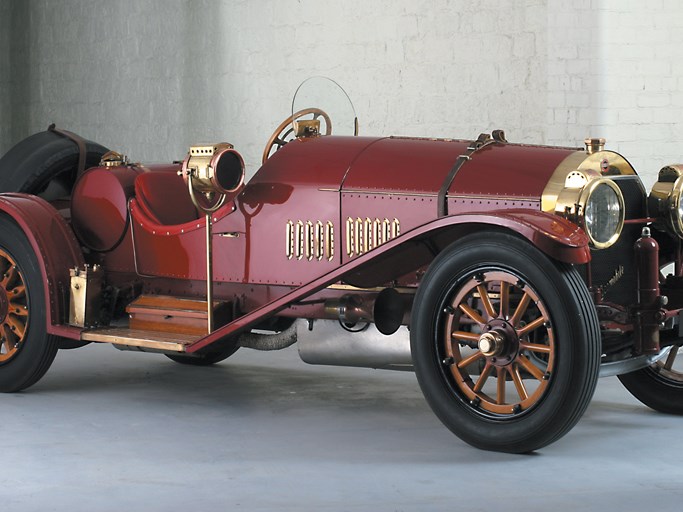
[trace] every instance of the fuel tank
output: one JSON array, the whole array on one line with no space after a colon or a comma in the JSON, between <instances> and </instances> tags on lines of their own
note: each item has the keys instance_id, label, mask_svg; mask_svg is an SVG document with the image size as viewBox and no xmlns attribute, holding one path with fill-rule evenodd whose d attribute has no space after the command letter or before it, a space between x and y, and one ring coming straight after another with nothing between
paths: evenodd
<instances>
[{"instance_id":1,"label":"fuel tank","mask_svg":"<svg viewBox=\"0 0 683 512\"><path fill-rule=\"evenodd\" d=\"M113 250L122 240L128 225L127 202L134 194L134 180L142 172L176 172L180 167L176 165L157 164L145 166L140 165L102 166L94 167L86 171L77 181L72 192L71 212L73 229L80 242L86 247L97 252L107 252Z\"/></svg>"}]
</instances>

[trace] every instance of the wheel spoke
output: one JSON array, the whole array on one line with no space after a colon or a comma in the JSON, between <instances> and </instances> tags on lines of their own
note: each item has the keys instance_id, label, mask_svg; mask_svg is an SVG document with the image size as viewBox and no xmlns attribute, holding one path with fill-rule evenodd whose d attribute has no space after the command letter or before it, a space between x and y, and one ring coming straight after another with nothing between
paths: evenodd
<instances>
[{"instance_id":1,"label":"wheel spoke","mask_svg":"<svg viewBox=\"0 0 683 512\"><path fill-rule=\"evenodd\" d=\"M528 350L534 352L549 354L553 351L550 346L546 345L530 343L520 342L520 348Z\"/></svg>"},{"instance_id":2,"label":"wheel spoke","mask_svg":"<svg viewBox=\"0 0 683 512\"><path fill-rule=\"evenodd\" d=\"M504 368L497 368L497 399L496 403L499 405L505 404L506 386L506 372Z\"/></svg>"},{"instance_id":3,"label":"wheel spoke","mask_svg":"<svg viewBox=\"0 0 683 512\"><path fill-rule=\"evenodd\" d=\"M467 305L463 303L459 305L459 309L462 311L475 322L480 325L484 325L486 322L480 314L475 310Z\"/></svg>"},{"instance_id":4,"label":"wheel spoke","mask_svg":"<svg viewBox=\"0 0 683 512\"><path fill-rule=\"evenodd\" d=\"M667 358L664 364L664 368L667 370L671 371L675 360L678 353L678 346L673 346L667 357Z\"/></svg>"},{"instance_id":5,"label":"wheel spoke","mask_svg":"<svg viewBox=\"0 0 683 512\"><path fill-rule=\"evenodd\" d=\"M522 317L526 311L530 303L531 299L530 295L525 292L512 317L509 322L513 327L517 327Z\"/></svg>"},{"instance_id":6,"label":"wheel spoke","mask_svg":"<svg viewBox=\"0 0 683 512\"><path fill-rule=\"evenodd\" d=\"M0 284L3 288L8 289L8 284L13 281L17 274L17 269L16 265L10 265L7 271L3 276L3 278Z\"/></svg>"},{"instance_id":7,"label":"wheel spoke","mask_svg":"<svg viewBox=\"0 0 683 512\"><path fill-rule=\"evenodd\" d=\"M478 342L480 336L478 334L469 332L461 331L456 331L451 334L453 339L464 341L469 341Z\"/></svg>"},{"instance_id":8,"label":"wheel spoke","mask_svg":"<svg viewBox=\"0 0 683 512\"><path fill-rule=\"evenodd\" d=\"M492 371L494 367L488 363L483 370L473 389L474 392L477 393L481 391Z\"/></svg>"},{"instance_id":9,"label":"wheel spoke","mask_svg":"<svg viewBox=\"0 0 683 512\"><path fill-rule=\"evenodd\" d=\"M28 312L27 308L23 305L17 304L10 302L9 306L9 310L11 314L19 317L24 317L28 316Z\"/></svg>"},{"instance_id":10,"label":"wheel spoke","mask_svg":"<svg viewBox=\"0 0 683 512\"><path fill-rule=\"evenodd\" d=\"M518 335L520 338L526 335L536 329L544 325L546 321L545 317L541 316L536 319L518 330Z\"/></svg>"},{"instance_id":11,"label":"wheel spoke","mask_svg":"<svg viewBox=\"0 0 683 512\"><path fill-rule=\"evenodd\" d=\"M7 318L7 323L14 334L21 339L23 338L25 330L25 324L24 324L11 316Z\"/></svg>"},{"instance_id":12,"label":"wheel spoke","mask_svg":"<svg viewBox=\"0 0 683 512\"><path fill-rule=\"evenodd\" d=\"M24 296L25 296L25 292L26 290L24 285L23 284L21 285L16 287L10 291L9 292L9 296L10 294L12 299L20 298Z\"/></svg>"},{"instance_id":13,"label":"wheel spoke","mask_svg":"<svg viewBox=\"0 0 683 512\"><path fill-rule=\"evenodd\" d=\"M528 372L535 378L539 381L544 381L544 372L537 367L528 359L522 355L517 356L517 363L519 364Z\"/></svg>"},{"instance_id":14,"label":"wheel spoke","mask_svg":"<svg viewBox=\"0 0 683 512\"><path fill-rule=\"evenodd\" d=\"M507 319L509 315L509 290L510 284L505 281L500 281L500 318Z\"/></svg>"},{"instance_id":15,"label":"wheel spoke","mask_svg":"<svg viewBox=\"0 0 683 512\"><path fill-rule=\"evenodd\" d=\"M484 356L479 350L471 355L464 359L463 359L457 363L457 367L461 369L466 367L472 363L484 357Z\"/></svg>"},{"instance_id":16,"label":"wheel spoke","mask_svg":"<svg viewBox=\"0 0 683 512\"><path fill-rule=\"evenodd\" d=\"M491 319L496 318L496 314L487 291L485 286L482 284L477 285L477 290L479 294L484 308L487 314Z\"/></svg>"},{"instance_id":17,"label":"wheel spoke","mask_svg":"<svg viewBox=\"0 0 683 512\"><path fill-rule=\"evenodd\" d=\"M520 373L518 365L514 365L509 371L516 389L521 401L527 400L529 395L523 382Z\"/></svg>"}]
</instances>

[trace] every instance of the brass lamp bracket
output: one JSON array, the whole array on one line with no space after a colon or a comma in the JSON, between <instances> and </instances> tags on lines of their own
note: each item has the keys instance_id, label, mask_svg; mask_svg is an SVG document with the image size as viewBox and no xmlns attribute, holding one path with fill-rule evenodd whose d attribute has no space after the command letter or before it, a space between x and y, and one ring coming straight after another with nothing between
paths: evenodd
<instances>
[{"instance_id":1,"label":"brass lamp bracket","mask_svg":"<svg viewBox=\"0 0 683 512\"><path fill-rule=\"evenodd\" d=\"M206 268L208 333L212 333L214 324L213 311L213 279L212 256L212 214L224 205L229 194L235 194L243 187L244 171L244 163L241 156L234 149L233 144L224 143L196 145L191 147L181 169L178 173L186 180L190 197L195 207L205 215L206 227ZM203 195L206 200L200 200L199 194Z\"/></svg>"}]
</instances>

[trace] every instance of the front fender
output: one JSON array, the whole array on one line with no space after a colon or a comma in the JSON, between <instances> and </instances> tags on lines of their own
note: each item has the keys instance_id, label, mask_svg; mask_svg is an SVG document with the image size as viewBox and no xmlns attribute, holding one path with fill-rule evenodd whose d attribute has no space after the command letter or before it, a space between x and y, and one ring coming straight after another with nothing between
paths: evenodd
<instances>
[{"instance_id":1,"label":"front fender","mask_svg":"<svg viewBox=\"0 0 683 512\"><path fill-rule=\"evenodd\" d=\"M575 224L561 217L541 211L527 210L520 209L495 212L483 214L469 214L450 218L454 220L454 225L468 223L493 226L500 226L513 231L524 237L550 257L559 261L572 264L584 264L591 260L588 235Z\"/></svg>"},{"instance_id":2,"label":"front fender","mask_svg":"<svg viewBox=\"0 0 683 512\"><path fill-rule=\"evenodd\" d=\"M69 308L68 302L70 278L69 269L77 266L83 267L85 263L81 249L71 229L55 208L39 197L20 193L0 194L0 213L10 216L24 232L32 247L38 260L45 288L48 333L78 338L78 330L65 326Z\"/></svg>"}]
</instances>

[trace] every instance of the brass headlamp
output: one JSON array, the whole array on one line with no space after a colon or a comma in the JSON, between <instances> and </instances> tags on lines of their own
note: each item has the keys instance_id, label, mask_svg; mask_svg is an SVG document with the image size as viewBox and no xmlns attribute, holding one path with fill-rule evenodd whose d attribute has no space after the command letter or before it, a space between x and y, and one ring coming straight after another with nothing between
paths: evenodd
<instances>
[{"instance_id":1,"label":"brass headlamp","mask_svg":"<svg viewBox=\"0 0 683 512\"><path fill-rule=\"evenodd\" d=\"M555 205L555 213L564 217L581 226L588 236L592 247L596 249L602 249L610 247L618 240L623 228L625 217L625 210L623 194L613 180L601 177L598 173L587 170L577 170L569 173L566 177L564 186L558 195Z\"/></svg>"},{"instance_id":2,"label":"brass headlamp","mask_svg":"<svg viewBox=\"0 0 683 512\"><path fill-rule=\"evenodd\" d=\"M671 235L683 238L683 206L681 203L681 197L683 193L683 164L676 164L663 167L659 172L658 180L654 185L650 193L648 200L648 207L650 215L657 218L655 225L669 232Z\"/></svg>"},{"instance_id":3,"label":"brass headlamp","mask_svg":"<svg viewBox=\"0 0 683 512\"><path fill-rule=\"evenodd\" d=\"M543 211L561 216L580 226L586 232L592 249L604 249L616 244L621 234L625 219L625 201L620 188L611 176L627 176L636 174L630 164L620 155L614 152L604 150L604 139L586 139L586 151L577 151L568 155L554 171L542 194L541 207Z\"/></svg>"},{"instance_id":4,"label":"brass headlamp","mask_svg":"<svg viewBox=\"0 0 683 512\"><path fill-rule=\"evenodd\" d=\"M191 181L191 187L194 191L204 194L207 198L212 199L214 194L218 193L220 195L233 193L242 186L244 178L244 163L242 158L230 143L222 143L192 146L183 164L181 173L185 180Z\"/></svg>"}]
</instances>

